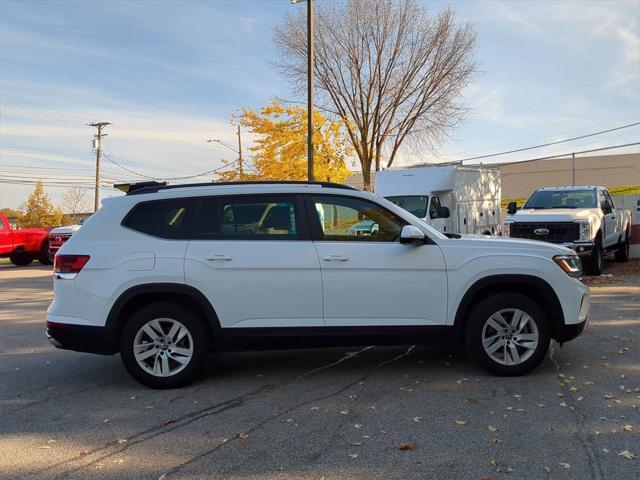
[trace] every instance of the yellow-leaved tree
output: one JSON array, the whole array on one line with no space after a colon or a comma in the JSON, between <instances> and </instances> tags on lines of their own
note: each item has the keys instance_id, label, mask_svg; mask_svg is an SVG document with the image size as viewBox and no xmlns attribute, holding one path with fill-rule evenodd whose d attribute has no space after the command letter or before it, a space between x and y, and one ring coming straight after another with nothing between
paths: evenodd
<instances>
[{"instance_id":1,"label":"yellow-leaved tree","mask_svg":"<svg viewBox=\"0 0 640 480\"><path fill-rule=\"evenodd\" d=\"M241 126L249 129L256 137L255 143L250 149L252 156L249 161L244 160L242 180L307 180L307 110L300 106L284 106L274 99L270 104L262 108L259 112L249 109L243 109L239 116ZM318 181L344 182L350 172L344 162L352 153L352 147L345 136L342 121L333 122L326 119L320 112L314 111L314 179ZM239 161L227 162L230 168L219 172L220 181L240 181Z\"/></svg>"},{"instance_id":2,"label":"yellow-leaved tree","mask_svg":"<svg viewBox=\"0 0 640 480\"><path fill-rule=\"evenodd\" d=\"M20 207L23 213L18 220L20 227L53 227L60 226L63 222L64 213L58 208L54 207L45 191L42 182L38 181L33 191L28 198L27 202Z\"/></svg>"}]
</instances>

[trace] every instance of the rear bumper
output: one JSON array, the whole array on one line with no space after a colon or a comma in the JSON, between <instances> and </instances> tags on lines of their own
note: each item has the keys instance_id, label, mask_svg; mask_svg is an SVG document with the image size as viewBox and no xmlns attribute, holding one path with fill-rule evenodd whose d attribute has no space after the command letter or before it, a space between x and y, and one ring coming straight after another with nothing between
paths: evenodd
<instances>
[{"instance_id":1,"label":"rear bumper","mask_svg":"<svg viewBox=\"0 0 640 480\"><path fill-rule=\"evenodd\" d=\"M67 350L108 355L118 353L117 345L113 334L109 329L102 327L67 324L63 323L47 322L46 335L52 345L58 348Z\"/></svg>"}]
</instances>

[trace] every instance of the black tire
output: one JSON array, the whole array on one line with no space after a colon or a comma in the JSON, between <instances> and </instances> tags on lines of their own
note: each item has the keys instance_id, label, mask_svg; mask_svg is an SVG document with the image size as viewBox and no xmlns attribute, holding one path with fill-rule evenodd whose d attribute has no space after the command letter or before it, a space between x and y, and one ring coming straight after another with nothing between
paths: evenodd
<instances>
[{"instance_id":1,"label":"black tire","mask_svg":"<svg viewBox=\"0 0 640 480\"><path fill-rule=\"evenodd\" d=\"M470 357L490 372L499 376L517 376L526 374L534 369L542 362L548 351L550 343L550 330L549 321L543 310L536 302L521 294L507 292L502 294L496 294L481 300L474 306L467 318L465 333L465 341L466 349ZM485 350L483 343L483 330L492 315L507 309L517 309L523 311L530 317L529 321L534 323L537 330L537 344L534 349L528 349L516 346L515 341L512 347L504 347L504 355L507 355L507 348L514 348L518 351L523 352L523 357L529 356L520 363L508 365L493 359ZM516 335L509 334L509 340L502 336L497 340L506 343L517 340ZM527 329L532 328L531 324L527 324ZM500 348L496 351L496 355L500 354ZM505 319L509 320L507 312ZM487 331L493 327L488 326ZM513 359L510 354L509 359Z\"/></svg>"},{"instance_id":2,"label":"black tire","mask_svg":"<svg viewBox=\"0 0 640 480\"><path fill-rule=\"evenodd\" d=\"M208 329L205 325L204 321L188 309L178 304L169 302L158 302L143 307L126 320L120 339L120 354L125 367L132 377L143 385L157 389L165 389L181 387L189 383L195 378L206 359L210 346L210 337ZM133 349L136 336L143 326L154 319L168 319L180 322L188 331L193 343L193 352L191 358L183 369L176 373L169 376L157 376L145 370L136 360Z\"/></svg>"},{"instance_id":3,"label":"black tire","mask_svg":"<svg viewBox=\"0 0 640 480\"><path fill-rule=\"evenodd\" d=\"M588 259L585 263L585 272L590 275L597 276L602 275L604 268L604 252L601 239L602 238L598 237L595 242L592 252Z\"/></svg>"},{"instance_id":4,"label":"black tire","mask_svg":"<svg viewBox=\"0 0 640 480\"><path fill-rule=\"evenodd\" d=\"M619 262L627 262L630 257L630 232L628 229L625 233L625 239L623 243L619 249L615 253L615 260Z\"/></svg>"},{"instance_id":5,"label":"black tire","mask_svg":"<svg viewBox=\"0 0 640 480\"><path fill-rule=\"evenodd\" d=\"M16 266L26 266L32 263L34 257L24 252L14 252L9 258L11 263Z\"/></svg>"},{"instance_id":6,"label":"black tire","mask_svg":"<svg viewBox=\"0 0 640 480\"><path fill-rule=\"evenodd\" d=\"M51 257L49 253L49 244L45 243L38 257L38 261L43 265L52 265L53 262Z\"/></svg>"}]
</instances>

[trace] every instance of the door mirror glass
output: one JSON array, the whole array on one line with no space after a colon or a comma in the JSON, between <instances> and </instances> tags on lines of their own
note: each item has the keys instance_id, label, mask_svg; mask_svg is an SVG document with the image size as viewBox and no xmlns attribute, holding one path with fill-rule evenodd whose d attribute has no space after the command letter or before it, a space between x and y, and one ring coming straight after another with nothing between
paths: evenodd
<instances>
[{"instance_id":1,"label":"door mirror glass","mask_svg":"<svg viewBox=\"0 0 640 480\"><path fill-rule=\"evenodd\" d=\"M516 213L518 209L517 207L517 203L514 201L510 202L509 201L507 208L507 213L511 215Z\"/></svg>"},{"instance_id":2,"label":"door mirror glass","mask_svg":"<svg viewBox=\"0 0 640 480\"><path fill-rule=\"evenodd\" d=\"M405 225L401 231L400 238L400 242L404 244L423 244L425 239L424 233L418 228L412 225Z\"/></svg>"},{"instance_id":3,"label":"door mirror glass","mask_svg":"<svg viewBox=\"0 0 640 480\"><path fill-rule=\"evenodd\" d=\"M440 218L445 219L450 217L450 212L448 207L443 207L440 207L437 212L438 218Z\"/></svg>"}]
</instances>

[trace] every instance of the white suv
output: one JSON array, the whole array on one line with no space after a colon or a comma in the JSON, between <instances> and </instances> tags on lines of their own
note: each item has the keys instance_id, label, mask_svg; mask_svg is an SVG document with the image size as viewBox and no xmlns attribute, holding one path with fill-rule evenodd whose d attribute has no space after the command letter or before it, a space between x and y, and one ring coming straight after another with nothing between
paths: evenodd
<instances>
[{"instance_id":1,"label":"white suv","mask_svg":"<svg viewBox=\"0 0 640 480\"><path fill-rule=\"evenodd\" d=\"M158 388L178 387L192 380L209 351L364 344L464 344L470 356L498 375L521 375L535 368L545 356L552 338L561 343L573 339L585 329L590 307L588 290L577 278L581 273L580 260L570 249L541 242L483 237L448 238L403 209L378 196L336 184L296 182L182 185L170 186L152 183L131 185L126 196L108 200L60 250L55 259L55 299L48 310L47 333L52 343L61 348L104 354L120 353L129 374L145 385ZM376 225L368 235L353 235L353 226L365 221Z\"/></svg>"}]
</instances>

